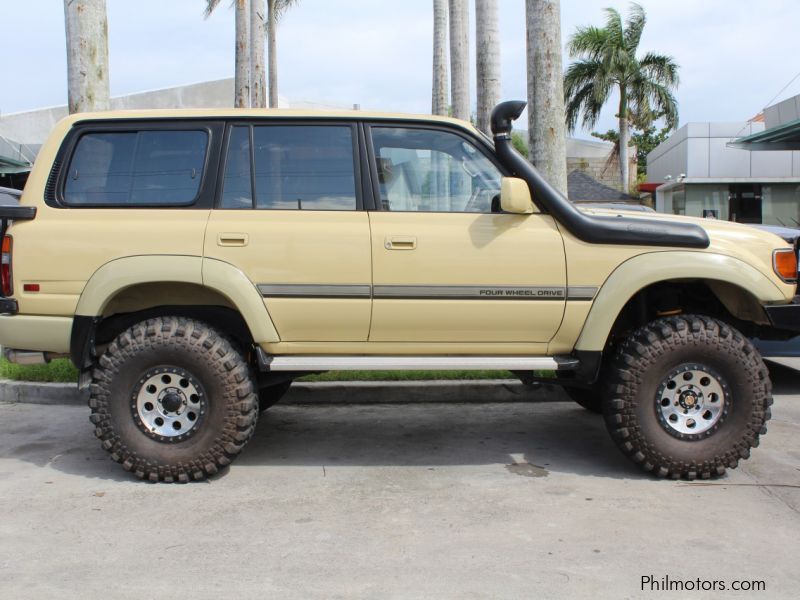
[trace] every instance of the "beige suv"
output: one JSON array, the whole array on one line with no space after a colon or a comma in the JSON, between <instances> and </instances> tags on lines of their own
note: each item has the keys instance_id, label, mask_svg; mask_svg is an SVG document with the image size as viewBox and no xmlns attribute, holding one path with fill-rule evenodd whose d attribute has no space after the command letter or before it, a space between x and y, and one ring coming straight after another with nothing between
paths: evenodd
<instances>
[{"instance_id":1,"label":"beige suv","mask_svg":"<svg viewBox=\"0 0 800 600\"><path fill-rule=\"evenodd\" d=\"M525 105L508 101L494 109L492 141L464 122L451 119L351 112L331 113L256 110L123 112L75 115L59 123L40 153L18 206L0 208L3 238L0 340L9 361L36 363L67 355L81 371L79 386L90 388L91 420L103 447L126 469L150 481L198 481L228 465L252 436L260 410L275 402L299 374L329 370L500 369L514 371L523 381L561 384L584 407L602 413L614 440L628 457L656 476L693 478L719 475L750 454L770 415L771 387L767 369L747 338L779 339L800 328L800 306L795 303L797 266L795 251L775 235L732 223L609 210L581 211L552 188L510 144L511 125Z\"/></svg>"}]
</instances>

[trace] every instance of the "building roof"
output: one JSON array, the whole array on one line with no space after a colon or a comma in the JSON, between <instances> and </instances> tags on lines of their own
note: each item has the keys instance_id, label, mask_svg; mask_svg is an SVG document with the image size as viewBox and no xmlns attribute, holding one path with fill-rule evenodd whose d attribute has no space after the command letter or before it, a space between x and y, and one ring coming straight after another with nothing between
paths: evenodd
<instances>
[{"instance_id":1,"label":"building roof","mask_svg":"<svg viewBox=\"0 0 800 600\"><path fill-rule=\"evenodd\" d=\"M574 170L568 174L568 197L571 202L636 202L638 199L601 183L585 173L578 170Z\"/></svg>"}]
</instances>

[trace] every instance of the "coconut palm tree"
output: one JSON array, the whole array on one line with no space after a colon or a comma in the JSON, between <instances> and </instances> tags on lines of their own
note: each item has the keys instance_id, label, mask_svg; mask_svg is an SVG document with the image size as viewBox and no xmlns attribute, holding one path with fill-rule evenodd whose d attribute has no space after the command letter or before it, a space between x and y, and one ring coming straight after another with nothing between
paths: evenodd
<instances>
[{"instance_id":1,"label":"coconut palm tree","mask_svg":"<svg viewBox=\"0 0 800 600\"><path fill-rule=\"evenodd\" d=\"M293 6L299 3L299 0L267 0L268 9L267 12L267 33L269 64L268 68L269 78L269 106L272 108L278 108L278 73L277 50L277 27L281 18L286 11Z\"/></svg>"},{"instance_id":2,"label":"coconut palm tree","mask_svg":"<svg viewBox=\"0 0 800 600\"><path fill-rule=\"evenodd\" d=\"M266 90L265 67L264 61L265 57L265 49L264 42L266 30L265 0L250 0L250 61L251 107L262 108L266 106Z\"/></svg>"},{"instance_id":3,"label":"coconut palm tree","mask_svg":"<svg viewBox=\"0 0 800 600\"><path fill-rule=\"evenodd\" d=\"M68 107L70 113L100 110L107 110L110 106L109 95L108 48L107 17L105 0L64 0L68 82Z\"/></svg>"},{"instance_id":4,"label":"coconut palm tree","mask_svg":"<svg viewBox=\"0 0 800 600\"><path fill-rule=\"evenodd\" d=\"M469 61L469 14L467 0L449 0L450 44L451 79L451 103L454 117L465 120L470 120Z\"/></svg>"},{"instance_id":5,"label":"coconut palm tree","mask_svg":"<svg viewBox=\"0 0 800 600\"><path fill-rule=\"evenodd\" d=\"M673 129L678 124L678 107L672 92L678 85L678 66L670 56L649 52L640 57L636 55L646 20L645 11L639 4L632 4L628 18L624 23L619 11L611 8L606 8L606 22L604 27L587 26L578 28L567 44L570 56L578 59L569 66L564 76L564 86L567 99L566 122L570 131L574 130L581 114L584 128L591 128L597 123L602 109L614 89L620 94L617 115L619 123L620 178L622 191L629 192L629 148L631 123L641 129L653 123L662 114L668 128Z\"/></svg>"},{"instance_id":6,"label":"coconut palm tree","mask_svg":"<svg viewBox=\"0 0 800 600\"><path fill-rule=\"evenodd\" d=\"M286 10L297 4L300 0L266 0L266 11L265 0L233 0L232 4L236 9L236 106L264 107L266 103L266 88L264 80L264 37L266 32L268 51L269 107L278 107L277 24ZM221 0L206 0L205 17L209 16L219 4Z\"/></svg>"},{"instance_id":7,"label":"coconut palm tree","mask_svg":"<svg viewBox=\"0 0 800 600\"><path fill-rule=\"evenodd\" d=\"M567 196L566 147L566 135L564 119L564 92L562 78L561 49L560 0L526 0L526 7L529 141L529 158L553 187Z\"/></svg>"},{"instance_id":8,"label":"coconut palm tree","mask_svg":"<svg viewBox=\"0 0 800 600\"><path fill-rule=\"evenodd\" d=\"M448 85L447 78L448 74L447 59L447 0L433 0L433 73L432 96L432 115L448 115Z\"/></svg>"},{"instance_id":9,"label":"coconut palm tree","mask_svg":"<svg viewBox=\"0 0 800 600\"><path fill-rule=\"evenodd\" d=\"M236 40L235 51L234 106L238 108L245 108L250 106L250 48L249 22L250 18L249 0L233 0L232 4L235 9L235 32ZM219 4L221 0L206 0L205 17L209 17Z\"/></svg>"},{"instance_id":10,"label":"coconut palm tree","mask_svg":"<svg viewBox=\"0 0 800 600\"><path fill-rule=\"evenodd\" d=\"M486 133L490 133L490 116L493 109L500 99L501 94L500 71L500 43L498 5L498 0L476 0L475 4L476 16L476 62L477 84L477 127Z\"/></svg>"}]
</instances>

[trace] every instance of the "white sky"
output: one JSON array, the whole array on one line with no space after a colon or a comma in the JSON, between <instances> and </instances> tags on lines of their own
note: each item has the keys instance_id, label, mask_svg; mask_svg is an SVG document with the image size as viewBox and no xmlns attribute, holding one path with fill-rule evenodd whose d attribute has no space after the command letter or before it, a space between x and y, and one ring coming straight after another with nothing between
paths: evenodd
<instances>
[{"instance_id":1,"label":"white sky","mask_svg":"<svg viewBox=\"0 0 800 600\"><path fill-rule=\"evenodd\" d=\"M343 105L359 104L364 108L426 113L430 110L432 13L432 0L303 0L284 17L279 34L280 94L292 100L304 100ZM649 19L640 47L642 52L650 50L672 55L680 65L681 84L677 92L681 121L741 121L757 114L800 69L800 49L796 43L800 12L800 2L793 0L642 0ZM111 93L116 96L134 92L233 76L234 27L230 0L223 0L215 15L206 21L202 15L205 0L107 0L109 21ZM63 22L63 0L0 0L0 49L3 57L0 114L66 103L66 75ZM524 99L526 94L524 19L524 0L500 0L504 99ZM562 36L564 44L577 25L603 24L605 5L627 10L628 3L617 0L562 0ZM614 108L610 103L597 129L603 131L614 126ZM781 99L800 93L800 79L777 98ZM474 52L474 15L471 22Z\"/></svg>"}]
</instances>

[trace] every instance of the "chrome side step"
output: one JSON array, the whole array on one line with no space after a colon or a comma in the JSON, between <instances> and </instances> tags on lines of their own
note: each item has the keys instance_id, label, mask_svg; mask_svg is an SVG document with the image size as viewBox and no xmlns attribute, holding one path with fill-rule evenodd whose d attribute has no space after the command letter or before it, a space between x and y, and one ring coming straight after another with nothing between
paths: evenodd
<instances>
[{"instance_id":1,"label":"chrome side step","mask_svg":"<svg viewBox=\"0 0 800 600\"><path fill-rule=\"evenodd\" d=\"M318 371L341 370L500 370L527 371L532 370L553 371L576 370L580 361L571 357L487 356L325 356L296 355L288 356L269 356L259 348L259 365L263 371Z\"/></svg>"}]
</instances>

